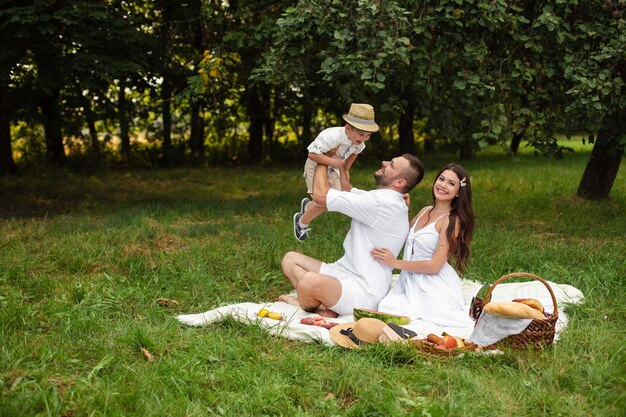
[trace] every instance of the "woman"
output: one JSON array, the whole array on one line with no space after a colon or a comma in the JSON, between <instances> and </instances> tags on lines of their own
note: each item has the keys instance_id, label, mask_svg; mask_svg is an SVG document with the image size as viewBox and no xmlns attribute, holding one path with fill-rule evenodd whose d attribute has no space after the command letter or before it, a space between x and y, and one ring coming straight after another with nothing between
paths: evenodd
<instances>
[{"instance_id":1,"label":"woman","mask_svg":"<svg viewBox=\"0 0 626 417\"><path fill-rule=\"evenodd\" d=\"M419 319L429 321L441 326L456 327L464 327L472 324L464 307L459 276L447 260L452 257L459 272L464 273L470 254L469 245L471 241L474 224L470 179L465 169L460 165L452 163L446 166L437 174L432 190L433 206L424 207L410 222L410 230L406 240L403 259L398 261L387 248L374 248L370 254L378 261L401 271L399 281L381 301L377 310L390 313L409 316L412 320Z\"/></svg>"}]
</instances>

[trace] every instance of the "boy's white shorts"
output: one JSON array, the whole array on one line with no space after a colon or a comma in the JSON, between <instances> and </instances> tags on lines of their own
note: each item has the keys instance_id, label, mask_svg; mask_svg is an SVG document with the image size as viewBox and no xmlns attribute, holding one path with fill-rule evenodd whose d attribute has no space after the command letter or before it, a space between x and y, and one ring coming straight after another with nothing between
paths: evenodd
<instances>
[{"instance_id":1,"label":"boy's white shorts","mask_svg":"<svg viewBox=\"0 0 626 417\"><path fill-rule=\"evenodd\" d=\"M304 167L303 178L304 176L305 180L307 188L307 193L312 194L313 190L313 180L316 168L318 164L314 161L309 158L308 157ZM331 187L337 190L341 190L339 175L333 170L329 168L329 182Z\"/></svg>"}]
</instances>

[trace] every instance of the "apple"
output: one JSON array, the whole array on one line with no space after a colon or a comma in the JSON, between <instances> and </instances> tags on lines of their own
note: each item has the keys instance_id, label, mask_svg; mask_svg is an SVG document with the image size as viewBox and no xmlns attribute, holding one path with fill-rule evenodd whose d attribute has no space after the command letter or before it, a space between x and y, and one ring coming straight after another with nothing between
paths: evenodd
<instances>
[{"instance_id":1,"label":"apple","mask_svg":"<svg viewBox=\"0 0 626 417\"><path fill-rule=\"evenodd\" d=\"M445 335L443 339L443 346L447 349L452 349L457 347L458 345L457 341L454 337L449 335Z\"/></svg>"}]
</instances>

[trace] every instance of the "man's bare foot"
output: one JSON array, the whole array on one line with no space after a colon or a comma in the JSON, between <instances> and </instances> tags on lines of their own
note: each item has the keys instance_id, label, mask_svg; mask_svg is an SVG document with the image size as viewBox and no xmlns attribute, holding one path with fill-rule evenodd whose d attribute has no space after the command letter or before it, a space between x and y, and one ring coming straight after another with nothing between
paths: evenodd
<instances>
[{"instance_id":1,"label":"man's bare foot","mask_svg":"<svg viewBox=\"0 0 626 417\"><path fill-rule=\"evenodd\" d=\"M314 312L319 315L323 317L334 318L338 317L338 314L335 312L331 310L326 308L320 307L321 308L317 308Z\"/></svg>"},{"instance_id":2,"label":"man's bare foot","mask_svg":"<svg viewBox=\"0 0 626 417\"><path fill-rule=\"evenodd\" d=\"M278 300L286 303L300 307L300 304L297 298L289 295L283 294L278 297Z\"/></svg>"}]
</instances>

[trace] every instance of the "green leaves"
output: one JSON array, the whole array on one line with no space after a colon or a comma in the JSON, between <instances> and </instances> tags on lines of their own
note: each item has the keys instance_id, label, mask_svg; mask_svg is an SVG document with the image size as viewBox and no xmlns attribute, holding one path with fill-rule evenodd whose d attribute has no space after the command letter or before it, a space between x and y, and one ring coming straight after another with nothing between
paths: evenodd
<instances>
[{"instance_id":1,"label":"green leaves","mask_svg":"<svg viewBox=\"0 0 626 417\"><path fill-rule=\"evenodd\" d=\"M178 98L176 112L186 111L190 98L211 102L213 113L204 121L222 137L228 127L239 132L246 94L264 85L264 103L277 108L274 121L281 119L281 108L289 108L290 115L278 130L298 131L306 110L309 124L318 112L336 114L349 100L369 100L378 107L386 125L396 124L399 113L410 107L415 119L425 120L440 142L459 148L483 140L505 144L519 133L543 151L552 152L554 132L565 127L581 131L594 131L610 120L624 116L626 106L624 93L626 29L624 1L586 2L575 0L512 2L504 0L443 0L435 2L334 0L330 1L295 0L240 2L133 2L82 0L63 4L40 0L0 9L0 59L2 81L29 88L29 118L37 113L34 96L60 85L64 114L76 114L68 131L81 133L82 114L75 103L94 97L94 111L112 120L118 110L111 106L118 80L125 79L137 94L133 99L151 119L146 125L158 118L156 109L172 95ZM209 50L214 61L203 61L202 51ZM172 90L161 96L163 85ZM227 61L236 54L241 59ZM191 12L193 4L201 11Z\"/></svg>"}]
</instances>

